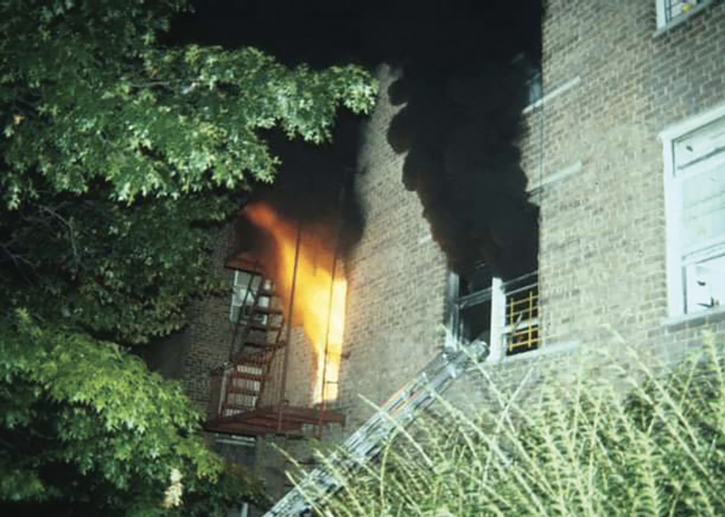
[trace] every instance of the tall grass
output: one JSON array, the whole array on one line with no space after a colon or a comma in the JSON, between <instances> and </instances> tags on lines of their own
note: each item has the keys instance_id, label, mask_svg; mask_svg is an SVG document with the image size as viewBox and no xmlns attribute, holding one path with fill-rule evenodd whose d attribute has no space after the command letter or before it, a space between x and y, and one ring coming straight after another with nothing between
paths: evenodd
<instances>
[{"instance_id":1,"label":"tall grass","mask_svg":"<svg viewBox=\"0 0 725 517\"><path fill-rule=\"evenodd\" d=\"M467 516L546 517L676 516L721 517L725 514L725 386L723 364L712 338L702 353L668 372L654 374L645 362L632 357L626 379L633 382L625 395L612 376L584 369L570 382L546 382L538 385L535 400L521 402L501 392L491 379L486 387L499 402L472 419L441 399L439 414L422 419L410 430L398 434L387 442L378 459L348 474L337 472L345 486L337 495L314 508L318 514L330 517L460 517Z\"/></svg>"}]
</instances>

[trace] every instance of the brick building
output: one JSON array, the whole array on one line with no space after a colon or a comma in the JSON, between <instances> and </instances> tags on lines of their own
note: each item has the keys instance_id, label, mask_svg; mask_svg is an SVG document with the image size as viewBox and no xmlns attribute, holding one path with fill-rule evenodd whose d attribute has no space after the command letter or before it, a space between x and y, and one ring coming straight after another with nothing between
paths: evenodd
<instances>
[{"instance_id":1,"label":"brick building","mask_svg":"<svg viewBox=\"0 0 725 517\"><path fill-rule=\"evenodd\" d=\"M562 364L581 347L611 341L614 330L635 348L649 351L667 361L675 361L702 342L702 330L725 331L725 41L725 2L662 0L549 0L543 24L543 96L522 111L526 130L520 142L530 198L540 209L538 270L508 283L484 274L464 282L448 271L444 255L433 240L418 197L404 188L401 181L402 156L392 152L385 135L395 110L384 93L397 72L383 65L378 71L382 95L366 126L359 156L362 173L357 181L367 220L366 231L344 267L348 283L345 329L334 396L325 407L345 416L345 425L331 424L323 434L332 443L356 429L373 411L360 396L380 405L445 347L455 347L457 340L485 337L491 348L486 367L503 376L515 376L539 360ZM230 319L230 296L202 300L193 307L191 328L184 337L186 354L180 371L193 400L206 410L210 395L209 372L227 360L233 329ZM286 400L299 406L320 407L314 393L316 354L299 329L294 329L287 344ZM241 456L282 493L284 461L267 447L273 441L296 451L306 446L267 434L249 443ZM231 241L223 232L216 264L232 285L236 274L223 266ZM240 448L220 442L228 455ZM462 388L453 386L450 396L461 398Z\"/></svg>"}]
</instances>

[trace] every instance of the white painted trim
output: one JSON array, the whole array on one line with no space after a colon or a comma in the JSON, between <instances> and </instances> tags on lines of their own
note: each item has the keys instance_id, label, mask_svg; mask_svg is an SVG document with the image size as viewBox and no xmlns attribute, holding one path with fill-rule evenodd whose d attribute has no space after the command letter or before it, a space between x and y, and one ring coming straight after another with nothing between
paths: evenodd
<instances>
[{"instance_id":1,"label":"white painted trim","mask_svg":"<svg viewBox=\"0 0 725 517\"><path fill-rule=\"evenodd\" d=\"M486 361L487 364L495 365L506 364L521 361L527 361L540 359L548 356L555 355L576 350L580 347L580 341L571 341L567 342L556 343L544 345L537 349L523 353L508 356L504 355L496 360L491 354ZM466 371L471 371L478 370L479 367L471 367Z\"/></svg>"},{"instance_id":2,"label":"white painted trim","mask_svg":"<svg viewBox=\"0 0 725 517\"><path fill-rule=\"evenodd\" d=\"M660 132L658 136L664 141L672 141L677 139L687 133L689 133L718 119L725 116L725 101L705 111L691 116L681 121L670 125Z\"/></svg>"},{"instance_id":3,"label":"white painted trim","mask_svg":"<svg viewBox=\"0 0 725 517\"><path fill-rule=\"evenodd\" d=\"M568 166L544 177L542 180L534 182L527 188L527 192L531 193L545 186L563 179L579 172L583 169L583 163L579 160Z\"/></svg>"},{"instance_id":4,"label":"white painted trim","mask_svg":"<svg viewBox=\"0 0 725 517\"><path fill-rule=\"evenodd\" d=\"M666 27L665 17L664 0L656 0L657 25L658 29L662 30ZM659 31L654 34L656 35Z\"/></svg>"},{"instance_id":5,"label":"white painted trim","mask_svg":"<svg viewBox=\"0 0 725 517\"><path fill-rule=\"evenodd\" d=\"M577 349L581 344L577 341L572 341L570 342L564 342L541 346L540 348L526 353L507 356L502 360L503 363L507 363L516 361L534 359L570 351Z\"/></svg>"},{"instance_id":6,"label":"white painted trim","mask_svg":"<svg viewBox=\"0 0 725 517\"><path fill-rule=\"evenodd\" d=\"M686 322L693 322L699 320L703 320L709 317L716 316L714 317L721 316L725 317L725 306L721 306L716 308L712 308L707 310L699 311L687 314L683 314L674 316L668 316L662 320L662 324L666 326L672 326Z\"/></svg>"},{"instance_id":7,"label":"white painted trim","mask_svg":"<svg viewBox=\"0 0 725 517\"><path fill-rule=\"evenodd\" d=\"M524 108L522 112L525 115L530 113L541 106L568 91L581 82L580 76L577 76L555 89L551 92L546 94L540 99Z\"/></svg>"},{"instance_id":8,"label":"white painted trim","mask_svg":"<svg viewBox=\"0 0 725 517\"><path fill-rule=\"evenodd\" d=\"M668 139L663 142L664 175L666 230L666 273L668 300L668 312L670 316L684 314L684 296L681 266L681 244L679 222L681 218L681 192L679 184L674 175L674 157L672 140Z\"/></svg>"},{"instance_id":9,"label":"white painted trim","mask_svg":"<svg viewBox=\"0 0 725 517\"><path fill-rule=\"evenodd\" d=\"M503 288L503 281L495 276L492 280L491 293L491 314L490 351L489 360L496 362L500 361L505 355L502 330L505 322L506 300L505 294Z\"/></svg>"},{"instance_id":10,"label":"white painted trim","mask_svg":"<svg viewBox=\"0 0 725 517\"><path fill-rule=\"evenodd\" d=\"M683 253L680 235L680 222L682 218L681 208L682 204L682 178L677 178L675 174L674 155L674 142L678 139L725 116L725 102L709 110L698 114L665 128L659 135L663 145L666 233L666 270L668 306L668 315L673 321L685 315L684 292L684 285L682 275L682 257ZM692 317L712 313L712 310L692 313Z\"/></svg>"}]
</instances>

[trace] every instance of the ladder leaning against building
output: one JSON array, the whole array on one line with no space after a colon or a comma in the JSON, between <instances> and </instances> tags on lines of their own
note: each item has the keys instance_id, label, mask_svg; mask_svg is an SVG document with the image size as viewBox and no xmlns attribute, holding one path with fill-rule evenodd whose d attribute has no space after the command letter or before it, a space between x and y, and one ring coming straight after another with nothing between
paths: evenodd
<instances>
[{"instance_id":1,"label":"ladder leaning against building","mask_svg":"<svg viewBox=\"0 0 725 517\"><path fill-rule=\"evenodd\" d=\"M328 458L325 465L316 468L310 472L266 513L263 517L295 517L309 513L313 506L334 495L343 485L336 473L350 473L359 466L375 458L379 452L385 440L396 430L409 424L441 394L445 391L458 375L473 361L482 361L488 354L488 346L481 342L475 341L457 351L445 350L424 367L418 375L395 394L367 421L345 441L341 448Z\"/></svg>"}]
</instances>

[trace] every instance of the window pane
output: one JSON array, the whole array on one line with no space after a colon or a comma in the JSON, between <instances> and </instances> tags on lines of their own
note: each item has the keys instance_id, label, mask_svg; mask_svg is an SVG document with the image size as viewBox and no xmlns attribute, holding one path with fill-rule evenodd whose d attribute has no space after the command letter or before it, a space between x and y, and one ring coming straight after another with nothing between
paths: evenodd
<instances>
[{"instance_id":1,"label":"window pane","mask_svg":"<svg viewBox=\"0 0 725 517\"><path fill-rule=\"evenodd\" d=\"M725 300L725 256L721 256L699 263L690 265L685 268L686 294L686 312L690 313L722 305Z\"/></svg>"},{"instance_id":2,"label":"window pane","mask_svg":"<svg viewBox=\"0 0 725 517\"><path fill-rule=\"evenodd\" d=\"M709 171L694 175L683 180L682 189L682 233L683 255L714 243L725 238L725 165L721 165Z\"/></svg>"},{"instance_id":3,"label":"window pane","mask_svg":"<svg viewBox=\"0 0 725 517\"><path fill-rule=\"evenodd\" d=\"M664 0L666 23L681 15L685 14L696 5L703 0Z\"/></svg>"},{"instance_id":4,"label":"window pane","mask_svg":"<svg viewBox=\"0 0 725 517\"><path fill-rule=\"evenodd\" d=\"M460 312L460 336L464 342L471 342L477 339L489 344L491 339L491 301L489 300L468 307L462 308Z\"/></svg>"},{"instance_id":5,"label":"window pane","mask_svg":"<svg viewBox=\"0 0 725 517\"><path fill-rule=\"evenodd\" d=\"M725 118L721 118L679 139L674 142L674 148L676 172L676 176L681 176L688 171L705 161L711 160L718 156L722 159L722 154L725 153Z\"/></svg>"},{"instance_id":6,"label":"window pane","mask_svg":"<svg viewBox=\"0 0 725 517\"><path fill-rule=\"evenodd\" d=\"M232 288L232 295L229 318L231 322L238 322L240 318L244 318L246 314L254 301L256 292L262 281L262 276L239 270L235 271L234 282ZM268 302L268 298L260 298L258 302L260 306L267 306ZM240 314L239 308L245 305L245 310Z\"/></svg>"}]
</instances>

